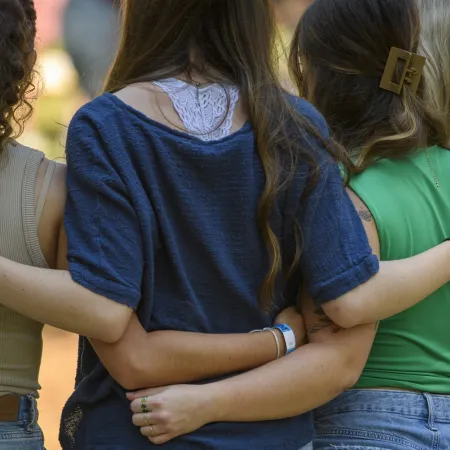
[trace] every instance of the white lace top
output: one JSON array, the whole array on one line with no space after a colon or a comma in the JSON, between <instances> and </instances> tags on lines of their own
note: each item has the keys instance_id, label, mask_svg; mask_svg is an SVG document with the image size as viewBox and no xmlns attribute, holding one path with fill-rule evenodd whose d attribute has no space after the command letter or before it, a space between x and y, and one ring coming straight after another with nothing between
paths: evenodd
<instances>
[{"instance_id":1,"label":"white lace top","mask_svg":"<svg viewBox=\"0 0 450 450\"><path fill-rule=\"evenodd\" d=\"M183 122L188 134L195 136L205 141L211 141L218 140L229 135L232 127L232 120L236 105L239 99L239 89L231 85L211 84L206 86L198 87L178 79L172 78L168 78L154 83L168 94L172 101L175 109Z\"/></svg>"}]
</instances>

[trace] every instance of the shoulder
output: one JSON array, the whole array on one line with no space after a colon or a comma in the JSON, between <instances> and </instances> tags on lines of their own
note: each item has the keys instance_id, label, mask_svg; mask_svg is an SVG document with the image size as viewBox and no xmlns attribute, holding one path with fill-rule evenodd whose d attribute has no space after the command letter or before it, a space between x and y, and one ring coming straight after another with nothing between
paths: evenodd
<instances>
[{"instance_id":1,"label":"shoulder","mask_svg":"<svg viewBox=\"0 0 450 450\"><path fill-rule=\"evenodd\" d=\"M69 132L72 130L82 128L92 128L99 131L109 124L114 121L118 113L116 105L111 94L103 94L102 96L98 97L80 108L75 114L70 123L69 128Z\"/></svg>"},{"instance_id":2,"label":"shoulder","mask_svg":"<svg viewBox=\"0 0 450 450\"><path fill-rule=\"evenodd\" d=\"M23 158L25 162L28 158L32 157L38 159L44 159L44 153L40 151L22 144L16 141L14 141L7 144L3 152L6 158Z\"/></svg>"},{"instance_id":3,"label":"shoulder","mask_svg":"<svg viewBox=\"0 0 450 450\"><path fill-rule=\"evenodd\" d=\"M310 103L304 99L298 97L291 94L287 94L288 100L297 112L298 114L302 116L315 131L321 136L326 139L328 139L330 135L329 128L327 123L321 113Z\"/></svg>"},{"instance_id":4,"label":"shoulder","mask_svg":"<svg viewBox=\"0 0 450 450\"><path fill-rule=\"evenodd\" d=\"M372 213L369 208L359 195L354 191L350 188L347 188L347 192L358 214L361 219L368 238L373 251L379 258L380 255L380 245L377 226Z\"/></svg>"},{"instance_id":5,"label":"shoulder","mask_svg":"<svg viewBox=\"0 0 450 450\"><path fill-rule=\"evenodd\" d=\"M127 124L125 124L125 119L110 94L104 94L85 105L77 111L70 123L68 130L66 152L68 165L71 166L77 161L84 164L88 161L91 161L99 159L104 160L124 147L122 142L123 136L127 136Z\"/></svg>"},{"instance_id":6,"label":"shoulder","mask_svg":"<svg viewBox=\"0 0 450 450\"><path fill-rule=\"evenodd\" d=\"M310 172L311 168L311 163L314 170L319 168L327 173L332 169L333 173L336 172L336 160L339 159L332 141L328 124L320 112L309 102L293 95L287 95L289 101L299 116L301 116L304 126L300 129L294 130L293 135L296 136L303 148L303 154L308 156L307 161L303 158L301 162L304 177L304 171Z\"/></svg>"}]
</instances>

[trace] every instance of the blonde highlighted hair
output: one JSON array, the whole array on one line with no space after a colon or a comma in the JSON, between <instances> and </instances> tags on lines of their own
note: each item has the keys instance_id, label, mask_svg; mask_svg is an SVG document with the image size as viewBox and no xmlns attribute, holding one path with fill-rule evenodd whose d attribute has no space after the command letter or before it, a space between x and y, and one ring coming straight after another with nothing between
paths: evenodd
<instances>
[{"instance_id":1,"label":"blonde highlighted hair","mask_svg":"<svg viewBox=\"0 0 450 450\"><path fill-rule=\"evenodd\" d=\"M424 75L424 98L444 114L450 126L450 5L449 0L417 0L421 22L421 37L419 49L419 53L427 58L427 63Z\"/></svg>"},{"instance_id":2,"label":"blonde highlighted hair","mask_svg":"<svg viewBox=\"0 0 450 450\"><path fill-rule=\"evenodd\" d=\"M290 59L293 76L304 96L319 109L329 124L335 143L347 151L355 163L354 171L361 172L380 159L402 158L418 150L435 145L448 146L450 129L441 109L424 97L424 76L417 93L406 83L400 95L381 89L380 84L391 48L396 47L414 53L418 52L421 35L420 13L415 0L315 0L302 18L295 34ZM439 85L428 72L427 96L437 99L443 92L433 92ZM400 62L396 70L395 79L399 79L405 67ZM427 0L431 4L444 3L450 0ZM440 66L434 71L445 72ZM434 64L430 64L430 72Z\"/></svg>"}]
</instances>

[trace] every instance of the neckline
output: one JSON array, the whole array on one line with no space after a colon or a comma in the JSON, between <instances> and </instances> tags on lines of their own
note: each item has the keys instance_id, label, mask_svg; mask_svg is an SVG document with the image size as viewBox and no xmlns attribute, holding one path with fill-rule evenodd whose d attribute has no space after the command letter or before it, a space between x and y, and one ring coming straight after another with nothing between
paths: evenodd
<instances>
[{"instance_id":1,"label":"neckline","mask_svg":"<svg viewBox=\"0 0 450 450\"><path fill-rule=\"evenodd\" d=\"M209 141L205 141L197 137L183 131L171 127L151 118L142 112L122 100L115 95L107 92L103 94L103 96L113 102L117 106L128 111L150 125L163 131L167 134L176 136L183 139L195 142L204 146L210 146L227 142L239 137L249 131L253 130L253 126L248 119L240 129L218 140Z\"/></svg>"}]
</instances>

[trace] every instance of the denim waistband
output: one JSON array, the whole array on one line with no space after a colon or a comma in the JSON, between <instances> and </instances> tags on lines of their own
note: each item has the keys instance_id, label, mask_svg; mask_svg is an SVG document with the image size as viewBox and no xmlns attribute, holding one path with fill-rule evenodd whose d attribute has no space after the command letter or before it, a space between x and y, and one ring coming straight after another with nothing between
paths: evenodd
<instances>
[{"instance_id":1,"label":"denim waistband","mask_svg":"<svg viewBox=\"0 0 450 450\"><path fill-rule=\"evenodd\" d=\"M30 395L26 396L22 396L20 399L20 405L19 410L18 421L23 422L27 422L33 425L38 422L38 415L37 402L35 398Z\"/></svg>"},{"instance_id":2,"label":"denim waistband","mask_svg":"<svg viewBox=\"0 0 450 450\"><path fill-rule=\"evenodd\" d=\"M405 391L362 389L353 389L345 392L329 403L317 409L315 413L316 418L320 418L328 415L346 412L389 413L427 420L432 415L435 422L446 422L450 423L450 396L438 395L426 393L417 393Z\"/></svg>"}]
</instances>

